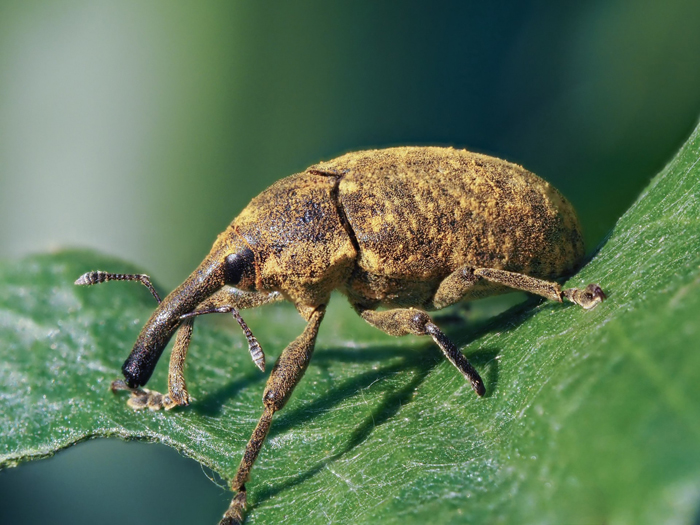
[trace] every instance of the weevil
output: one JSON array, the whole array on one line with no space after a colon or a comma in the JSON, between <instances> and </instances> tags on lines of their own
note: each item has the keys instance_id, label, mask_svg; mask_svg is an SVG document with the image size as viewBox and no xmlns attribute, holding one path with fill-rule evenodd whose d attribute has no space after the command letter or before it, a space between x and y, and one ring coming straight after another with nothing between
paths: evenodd
<instances>
[{"instance_id":1,"label":"weevil","mask_svg":"<svg viewBox=\"0 0 700 525\"><path fill-rule=\"evenodd\" d=\"M208 256L184 282L161 301L147 276L89 272L80 277L75 284L93 284L110 280L135 280L147 285L159 304L144 326L122 369L124 379L113 382L113 388L131 390L130 407L169 408L191 402L182 371L196 315L231 312L244 330L254 362L264 371L264 353L238 311L281 300L291 301L307 324L303 332L283 350L272 370L263 393L263 413L252 434L231 486L235 496L219 525L241 524L245 516L247 480L277 411L283 408L308 366L332 290L340 290L363 320L389 335L429 335L451 363L467 379L478 396L485 394L484 383L476 370L427 313L453 304L520 289L561 303L565 299L590 310L607 297L598 285L592 283L584 289L562 289L556 280L571 274L581 265L584 248L579 222L570 203L550 184L519 166L493 157L450 148L430 147L402 147L349 153L278 181L257 196L216 240ZM144 389L168 341L178 331L170 362L167 395Z\"/></svg>"}]
</instances>

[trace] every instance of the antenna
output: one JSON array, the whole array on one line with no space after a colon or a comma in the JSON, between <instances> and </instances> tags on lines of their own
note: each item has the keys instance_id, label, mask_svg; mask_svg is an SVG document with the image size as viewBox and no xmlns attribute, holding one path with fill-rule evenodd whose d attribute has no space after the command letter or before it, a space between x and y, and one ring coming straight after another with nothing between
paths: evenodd
<instances>
[{"instance_id":1,"label":"antenna","mask_svg":"<svg viewBox=\"0 0 700 525\"><path fill-rule=\"evenodd\" d=\"M215 307L203 310L195 311L185 314L179 318L182 319L213 313L231 313L242 329L247 339L249 348L249 352L254 363L261 371L265 372L265 356L261 346L245 322L236 308L230 305Z\"/></svg>"},{"instance_id":2,"label":"antenna","mask_svg":"<svg viewBox=\"0 0 700 525\"><path fill-rule=\"evenodd\" d=\"M93 285L109 281L135 281L139 282L148 288L153 297L160 303L161 299L151 282L150 277L145 274L120 274L101 271L91 271L80 276L74 283L76 285Z\"/></svg>"}]
</instances>

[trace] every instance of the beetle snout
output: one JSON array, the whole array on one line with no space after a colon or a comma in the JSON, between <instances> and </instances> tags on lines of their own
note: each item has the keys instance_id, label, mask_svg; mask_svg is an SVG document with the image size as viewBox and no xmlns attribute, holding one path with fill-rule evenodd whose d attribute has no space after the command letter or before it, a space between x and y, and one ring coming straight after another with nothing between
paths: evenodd
<instances>
[{"instance_id":1,"label":"beetle snout","mask_svg":"<svg viewBox=\"0 0 700 525\"><path fill-rule=\"evenodd\" d=\"M180 308L174 308L162 310L160 306L154 313L142 330L129 356L122 366L122 372L129 387L134 388L145 385L150 378L161 355L179 324L179 317L175 312Z\"/></svg>"},{"instance_id":2,"label":"beetle snout","mask_svg":"<svg viewBox=\"0 0 700 525\"><path fill-rule=\"evenodd\" d=\"M148 382L160 357L172 336L179 326L182 316L193 311L196 306L224 285L224 278L223 257L211 253L188 278L188 279L166 297L158 306L142 329L132 351L121 368L128 386L132 388L143 386Z\"/></svg>"}]
</instances>

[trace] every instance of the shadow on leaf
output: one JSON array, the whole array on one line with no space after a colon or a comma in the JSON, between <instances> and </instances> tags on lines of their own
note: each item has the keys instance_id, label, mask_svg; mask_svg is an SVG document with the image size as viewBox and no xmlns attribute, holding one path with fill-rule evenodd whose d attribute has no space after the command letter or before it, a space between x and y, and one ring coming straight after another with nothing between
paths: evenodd
<instances>
[{"instance_id":1,"label":"shadow on leaf","mask_svg":"<svg viewBox=\"0 0 700 525\"><path fill-rule=\"evenodd\" d=\"M271 427L270 438L327 412L348 398L380 381L385 380L398 373L414 372L412 379L402 387L394 391L385 392L382 400L376 407L352 433L342 448L310 469L277 485L263 488L255 494L255 505L275 496L286 489L309 480L329 465L341 458L366 440L374 430L397 415L403 406L410 404L414 398L414 393L437 365L443 361L443 357L437 348L431 345L425 348L402 352L402 359L391 365L361 375L347 381L331 391L321 399L285 414ZM498 363L494 358L499 353L495 350L485 350L471 355L469 359L478 364ZM491 366L488 378L488 385L495 384L497 380L497 366ZM329 358L337 358L346 354L347 350L329 351ZM383 349L381 351L397 354L397 350Z\"/></svg>"},{"instance_id":2,"label":"shadow on leaf","mask_svg":"<svg viewBox=\"0 0 700 525\"><path fill-rule=\"evenodd\" d=\"M374 383L405 370L430 371L445 358L431 341L418 348L400 348L389 346L358 349L322 349L316 352L310 365L323 368L332 362L348 362L357 363L382 361L402 358L399 362L377 370L372 370L351 379L326 394L323 399L289 412L281 412L271 430L271 436L307 421L318 415L326 412L347 398ZM532 298L513 307L496 317L471 323L464 319L459 323L447 313L451 322L447 322L446 333L461 349L491 331L505 332L524 322L535 313L534 306L542 302L537 298ZM253 371L239 377L199 400L192 408L196 413L208 416L219 416L225 403L250 386L267 380L267 376ZM481 371L487 390L485 397L490 397L497 386L498 376L498 349L490 348L467 354L468 359Z\"/></svg>"}]
</instances>

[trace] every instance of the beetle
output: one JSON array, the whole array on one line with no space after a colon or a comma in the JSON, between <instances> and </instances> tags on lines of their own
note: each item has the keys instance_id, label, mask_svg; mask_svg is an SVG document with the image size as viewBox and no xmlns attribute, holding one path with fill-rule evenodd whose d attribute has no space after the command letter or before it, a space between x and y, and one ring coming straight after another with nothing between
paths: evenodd
<instances>
[{"instance_id":1,"label":"beetle","mask_svg":"<svg viewBox=\"0 0 700 525\"><path fill-rule=\"evenodd\" d=\"M254 363L264 371L264 353L238 311L281 300L291 301L307 323L303 333L284 349L273 368L263 394L263 413L248 443L231 487L235 495L220 525L242 523L246 504L246 482L270 427L274 413L282 409L307 368L332 290L340 290L365 322L392 336L429 335L480 397L486 392L481 376L426 312L454 304L519 289L560 302L568 300L590 310L607 297L597 284L563 290L556 280L573 273L582 263L584 248L579 222L570 203L550 184L516 164L464 150L436 147L399 147L355 152L310 167L302 173L282 179L258 195L216 240L208 256L181 285L161 301L146 275L88 272L75 281L79 286L114 280L141 281L160 303L142 329L122 369L124 379L113 382L113 389L126 389L133 393L128 404L134 408L170 408L191 402L182 371L196 315L231 312L246 334ZM178 331L170 362L167 395L144 389L168 341Z\"/></svg>"}]
</instances>

